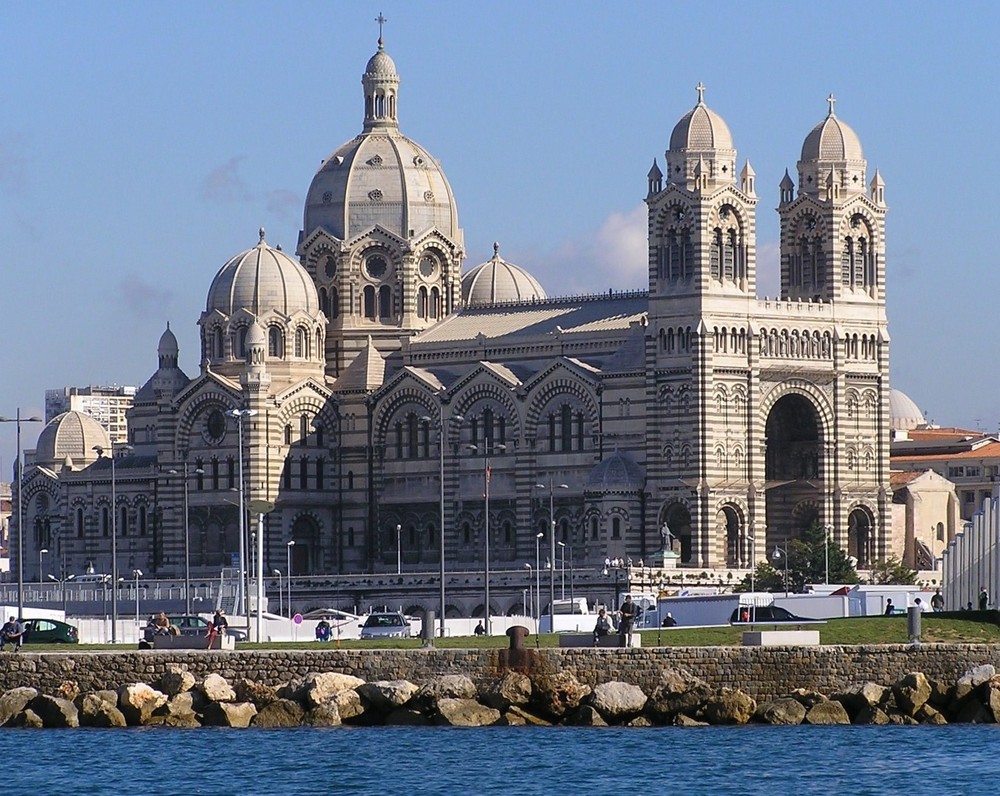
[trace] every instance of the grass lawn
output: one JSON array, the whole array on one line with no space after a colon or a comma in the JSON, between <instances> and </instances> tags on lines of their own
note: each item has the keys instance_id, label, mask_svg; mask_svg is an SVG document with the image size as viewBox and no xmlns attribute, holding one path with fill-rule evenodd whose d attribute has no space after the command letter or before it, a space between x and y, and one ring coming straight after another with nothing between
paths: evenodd
<instances>
[{"instance_id":1,"label":"grass lawn","mask_svg":"<svg viewBox=\"0 0 1000 796\"><path fill-rule=\"evenodd\" d=\"M906 616L834 619L825 624L804 626L819 629L821 645L900 644L908 641ZM941 617L925 614L922 618L921 640L926 643L1000 643L1000 627L994 623ZM706 628L676 628L642 631L642 647L673 646L741 646L743 628L725 626ZM505 635L488 637L450 637L433 641L436 648L465 649L506 648L509 643ZM376 640L346 640L339 642L340 647L346 649L417 649L423 645L419 638ZM136 650L136 645L42 645L28 644L23 652L123 651ZM338 642L319 643L311 641L239 644L238 650L336 649ZM528 636L528 647L558 647L557 634L544 634L539 637ZM794 622L783 625L759 625L762 630L795 628Z\"/></svg>"}]
</instances>

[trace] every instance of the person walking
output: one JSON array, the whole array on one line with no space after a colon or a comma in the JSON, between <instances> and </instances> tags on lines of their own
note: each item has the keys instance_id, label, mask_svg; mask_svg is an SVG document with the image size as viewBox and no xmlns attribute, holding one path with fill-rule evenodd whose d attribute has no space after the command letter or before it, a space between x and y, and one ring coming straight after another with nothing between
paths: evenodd
<instances>
[{"instance_id":1,"label":"person walking","mask_svg":"<svg viewBox=\"0 0 1000 796\"><path fill-rule=\"evenodd\" d=\"M625 599L620 608L619 634L621 638L621 646L629 646L632 628L636 615L636 605L632 600L631 595L626 595Z\"/></svg>"},{"instance_id":2,"label":"person walking","mask_svg":"<svg viewBox=\"0 0 1000 796\"><path fill-rule=\"evenodd\" d=\"M986 586L983 585L979 594L978 603L979 610L982 611L988 610L989 602L989 594Z\"/></svg>"},{"instance_id":3,"label":"person walking","mask_svg":"<svg viewBox=\"0 0 1000 796\"><path fill-rule=\"evenodd\" d=\"M891 616L894 611L894 607L891 599L887 599L886 606L884 612L884 616Z\"/></svg>"},{"instance_id":4,"label":"person walking","mask_svg":"<svg viewBox=\"0 0 1000 796\"><path fill-rule=\"evenodd\" d=\"M941 613L944 608L944 600L939 588L935 590L935 592L931 599L931 607L935 613Z\"/></svg>"}]
</instances>

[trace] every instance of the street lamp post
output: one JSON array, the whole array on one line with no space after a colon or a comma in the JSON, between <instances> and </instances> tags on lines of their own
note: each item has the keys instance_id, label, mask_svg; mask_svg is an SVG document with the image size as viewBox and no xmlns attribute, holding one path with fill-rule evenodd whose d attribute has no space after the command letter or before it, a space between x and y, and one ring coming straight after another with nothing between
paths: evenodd
<instances>
[{"instance_id":1,"label":"street lamp post","mask_svg":"<svg viewBox=\"0 0 1000 796\"><path fill-rule=\"evenodd\" d=\"M134 579L135 597L135 610L137 630L141 631L140 609L139 586L139 578L143 575L142 571L137 568L132 571Z\"/></svg>"},{"instance_id":2,"label":"street lamp post","mask_svg":"<svg viewBox=\"0 0 1000 796\"><path fill-rule=\"evenodd\" d=\"M484 580L485 598L484 613L486 636L491 635L490 601L490 521L489 503L491 474L490 455L494 452L502 452L506 450L506 444L494 444L487 439L482 446L484 465L484 528L485 532L484 553ZM473 445L468 445L471 450L479 451L481 446Z\"/></svg>"},{"instance_id":3,"label":"street lamp post","mask_svg":"<svg viewBox=\"0 0 1000 796\"><path fill-rule=\"evenodd\" d=\"M183 505L184 553L185 593L185 614L190 615L192 611L190 565L189 505L189 474L185 460L183 475ZM205 471L201 468L195 468L191 474L198 475L203 475ZM172 469L167 472L172 475L179 475L178 471Z\"/></svg>"},{"instance_id":4,"label":"street lamp post","mask_svg":"<svg viewBox=\"0 0 1000 796\"><path fill-rule=\"evenodd\" d=\"M15 418L0 417L0 422L12 422L16 423L17 479L18 486L17 509L17 577L18 621L22 620L24 604L23 545L24 536L23 531L23 462L21 442L21 423L26 422L42 422L42 418L36 416L22 418L19 407L16 411Z\"/></svg>"},{"instance_id":5,"label":"street lamp post","mask_svg":"<svg viewBox=\"0 0 1000 796\"><path fill-rule=\"evenodd\" d=\"M282 575L281 571L277 569L272 569L272 575L278 578L279 613L280 616L284 616L282 583Z\"/></svg>"},{"instance_id":6,"label":"street lamp post","mask_svg":"<svg viewBox=\"0 0 1000 796\"><path fill-rule=\"evenodd\" d=\"M561 592L560 599L565 601L565 554L566 544L558 540L557 545L561 548L560 552L561 564Z\"/></svg>"},{"instance_id":7,"label":"street lamp post","mask_svg":"<svg viewBox=\"0 0 1000 796\"><path fill-rule=\"evenodd\" d=\"M39 553L39 585L41 586L44 580L43 561L43 555L48 553L50 551L46 548L43 548L38 551Z\"/></svg>"},{"instance_id":8,"label":"street lamp post","mask_svg":"<svg viewBox=\"0 0 1000 796\"><path fill-rule=\"evenodd\" d=\"M824 553L825 575L825 584L829 585L829 541L830 535L833 530L833 525L828 524L824 526Z\"/></svg>"},{"instance_id":9,"label":"street lamp post","mask_svg":"<svg viewBox=\"0 0 1000 796\"><path fill-rule=\"evenodd\" d=\"M397 523L395 530L396 530L397 566L397 575L401 575L401 525Z\"/></svg>"},{"instance_id":10,"label":"street lamp post","mask_svg":"<svg viewBox=\"0 0 1000 796\"><path fill-rule=\"evenodd\" d=\"M235 418L238 429L238 447L239 507L240 514L239 521L239 558L241 599L237 604L237 613L247 606L249 571L246 560L246 524L245 501L245 486L243 462L243 431L244 419L256 415L258 411L249 409L232 409L225 413L231 417ZM249 635L249 611L245 612L248 633Z\"/></svg>"},{"instance_id":11,"label":"street lamp post","mask_svg":"<svg viewBox=\"0 0 1000 796\"><path fill-rule=\"evenodd\" d=\"M535 593L535 616L539 621L541 612L540 607L540 541L544 535L542 532L536 533L536 553L535 576L536 580Z\"/></svg>"},{"instance_id":12,"label":"street lamp post","mask_svg":"<svg viewBox=\"0 0 1000 796\"><path fill-rule=\"evenodd\" d=\"M48 579L59 584L60 590L60 595L62 604L63 616L63 620L66 621L67 606L66 583L73 580L76 576L71 574L62 578L58 578L52 574L48 574Z\"/></svg>"},{"instance_id":13,"label":"street lamp post","mask_svg":"<svg viewBox=\"0 0 1000 796\"><path fill-rule=\"evenodd\" d=\"M556 544L555 540L556 522L554 514L554 489L556 487L550 474L548 487L549 491L549 503L550 549L549 591L550 603L550 632L556 632L554 619L555 615L555 550ZM570 488L565 484L559 484L557 488L564 489ZM545 489L544 485L536 483L536 488Z\"/></svg>"},{"instance_id":14,"label":"street lamp post","mask_svg":"<svg viewBox=\"0 0 1000 796\"><path fill-rule=\"evenodd\" d=\"M440 516L439 563L440 597L439 634L442 639L445 635L445 616L446 612L445 579L446 575L445 561L445 450L447 443L447 433L445 425L444 408L444 402L440 400L439 405L438 432L439 442L439 481L440 493L439 502ZM457 414L452 416L449 420L462 422L464 419L463 415ZM430 422L430 417L426 416L421 418L424 422Z\"/></svg>"},{"instance_id":15,"label":"street lamp post","mask_svg":"<svg viewBox=\"0 0 1000 796\"><path fill-rule=\"evenodd\" d=\"M292 594L291 589L292 561L291 563L292 548L295 544L295 540L289 540L286 545L286 588L287 598L288 618L292 619Z\"/></svg>"},{"instance_id":16,"label":"street lamp post","mask_svg":"<svg viewBox=\"0 0 1000 796\"><path fill-rule=\"evenodd\" d=\"M788 580L789 566L787 549L776 545L772 554L772 560L776 562L783 557L784 559L784 578L785 596L788 597L789 584Z\"/></svg>"},{"instance_id":17,"label":"street lamp post","mask_svg":"<svg viewBox=\"0 0 1000 796\"><path fill-rule=\"evenodd\" d=\"M525 567L528 571L528 581L529 587L527 591L528 597L528 602L526 608L526 612L533 620L534 616L534 609L532 583L532 565L529 563L525 563Z\"/></svg>"},{"instance_id":18,"label":"street lamp post","mask_svg":"<svg viewBox=\"0 0 1000 796\"><path fill-rule=\"evenodd\" d=\"M258 643L264 641L263 628L264 580L263 560L264 556L264 515L271 512L275 507L273 502L261 499L250 500L249 510L257 516L257 523L255 557L255 624L256 634L255 639Z\"/></svg>"},{"instance_id":19,"label":"street lamp post","mask_svg":"<svg viewBox=\"0 0 1000 796\"><path fill-rule=\"evenodd\" d=\"M116 488L116 462L115 449L127 451L132 449L131 445L117 445L112 441L110 450L111 472L111 547L112 571L110 580L112 589L111 612L111 644L117 644L118 594L119 586L117 552L117 521ZM104 447L94 445L93 450L97 452L100 458L104 455Z\"/></svg>"}]
</instances>

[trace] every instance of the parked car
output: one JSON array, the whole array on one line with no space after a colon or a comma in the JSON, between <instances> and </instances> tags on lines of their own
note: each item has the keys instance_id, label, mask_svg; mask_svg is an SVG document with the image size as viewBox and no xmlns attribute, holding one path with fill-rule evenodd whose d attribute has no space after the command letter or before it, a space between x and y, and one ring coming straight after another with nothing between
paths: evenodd
<instances>
[{"instance_id":1,"label":"parked car","mask_svg":"<svg viewBox=\"0 0 1000 796\"><path fill-rule=\"evenodd\" d=\"M374 612L368 616L361 628L360 639L395 638L411 637L411 627L406 617L398 612Z\"/></svg>"},{"instance_id":2,"label":"parked car","mask_svg":"<svg viewBox=\"0 0 1000 796\"><path fill-rule=\"evenodd\" d=\"M79 643L78 629L74 626L61 621L50 619L26 619L24 623L25 631L24 643L50 644L57 643L69 643L74 644Z\"/></svg>"},{"instance_id":3,"label":"parked car","mask_svg":"<svg viewBox=\"0 0 1000 796\"><path fill-rule=\"evenodd\" d=\"M743 606L733 611L730 617L730 623L740 623L745 624L751 621L758 623L791 622L812 622L813 620L797 616L780 606L770 605L753 607ZM749 610L749 619L740 617L741 612Z\"/></svg>"},{"instance_id":4,"label":"parked car","mask_svg":"<svg viewBox=\"0 0 1000 796\"><path fill-rule=\"evenodd\" d=\"M168 619L171 626L177 627L181 636L207 636L210 621L199 615L169 615ZM245 631L229 626L226 633L237 642L246 641L247 635ZM153 628L147 625L143 632L143 642L152 642L154 634Z\"/></svg>"}]
</instances>

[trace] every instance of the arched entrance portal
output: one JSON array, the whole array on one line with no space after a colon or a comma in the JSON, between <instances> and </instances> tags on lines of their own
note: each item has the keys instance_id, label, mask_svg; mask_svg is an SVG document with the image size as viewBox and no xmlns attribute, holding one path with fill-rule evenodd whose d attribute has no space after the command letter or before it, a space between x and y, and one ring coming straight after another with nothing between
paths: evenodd
<instances>
[{"instance_id":1,"label":"arched entrance portal","mask_svg":"<svg viewBox=\"0 0 1000 796\"><path fill-rule=\"evenodd\" d=\"M746 565L747 553L743 530L744 525L740 512L735 506L725 505L718 511L716 519L718 531L718 538L725 538L726 548L726 567L741 567Z\"/></svg>"},{"instance_id":2,"label":"arched entrance portal","mask_svg":"<svg viewBox=\"0 0 1000 796\"><path fill-rule=\"evenodd\" d=\"M864 507L857 507L850 512L848 519L848 555L854 557L857 561L857 569L870 569L875 561L875 545L874 522L872 515Z\"/></svg>"},{"instance_id":3,"label":"arched entrance portal","mask_svg":"<svg viewBox=\"0 0 1000 796\"><path fill-rule=\"evenodd\" d=\"M766 447L765 472L767 543L782 542L801 536L808 514L794 511L804 503L820 504L822 497L822 455L823 447L819 414L809 397L796 393L790 393L777 400L769 412L765 428Z\"/></svg>"},{"instance_id":4,"label":"arched entrance portal","mask_svg":"<svg viewBox=\"0 0 1000 796\"><path fill-rule=\"evenodd\" d=\"M291 576L314 574L319 563L316 557L319 549L319 529L315 519L309 516L300 516L295 521L292 528L292 538L296 544L291 546Z\"/></svg>"}]
</instances>

